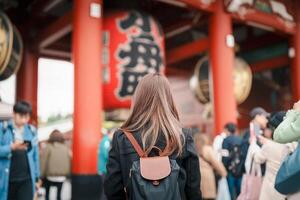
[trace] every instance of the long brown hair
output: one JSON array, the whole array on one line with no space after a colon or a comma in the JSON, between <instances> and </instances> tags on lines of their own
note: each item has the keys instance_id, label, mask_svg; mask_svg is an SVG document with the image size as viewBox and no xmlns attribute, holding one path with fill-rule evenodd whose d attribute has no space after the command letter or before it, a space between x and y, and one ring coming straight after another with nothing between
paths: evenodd
<instances>
[{"instance_id":1,"label":"long brown hair","mask_svg":"<svg viewBox=\"0 0 300 200\"><path fill-rule=\"evenodd\" d=\"M136 88L132 101L131 112L129 117L122 126L121 128L131 132L138 131L141 133L143 148L147 155L153 148L158 138L159 134L163 134L166 142L167 156L177 151L177 156L181 154L183 149L184 139L182 131L182 127L179 121L179 117L171 92L169 83L166 77L157 73L155 74L149 74L143 77Z\"/></svg>"}]
</instances>

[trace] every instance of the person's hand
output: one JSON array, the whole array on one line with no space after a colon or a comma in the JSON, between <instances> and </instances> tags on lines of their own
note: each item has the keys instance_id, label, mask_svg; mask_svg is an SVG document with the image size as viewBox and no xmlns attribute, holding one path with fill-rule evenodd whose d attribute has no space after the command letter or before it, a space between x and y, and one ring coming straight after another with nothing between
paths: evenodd
<instances>
[{"instance_id":1,"label":"person's hand","mask_svg":"<svg viewBox=\"0 0 300 200\"><path fill-rule=\"evenodd\" d=\"M300 112L300 100L298 101L294 104L293 109Z\"/></svg>"},{"instance_id":2,"label":"person's hand","mask_svg":"<svg viewBox=\"0 0 300 200\"><path fill-rule=\"evenodd\" d=\"M263 146L267 141L268 139L262 136L258 136L259 143L260 142Z\"/></svg>"},{"instance_id":3,"label":"person's hand","mask_svg":"<svg viewBox=\"0 0 300 200\"><path fill-rule=\"evenodd\" d=\"M40 179L35 183L35 188L37 192L41 187L42 185L42 180Z\"/></svg>"},{"instance_id":4,"label":"person's hand","mask_svg":"<svg viewBox=\"0 0 300 200\"><path fill-rule=\"evenodd\" d=\"M16 150L27 150L27 145L21 142L15 141L17 142L15 142L11 144L11 148L13 151Z\"/></svg>"}]
</instances>

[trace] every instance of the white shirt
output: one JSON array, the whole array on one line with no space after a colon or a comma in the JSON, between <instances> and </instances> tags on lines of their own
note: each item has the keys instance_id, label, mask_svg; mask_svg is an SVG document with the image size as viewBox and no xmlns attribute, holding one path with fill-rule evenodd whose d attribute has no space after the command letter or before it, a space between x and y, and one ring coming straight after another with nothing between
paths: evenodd
<instances>
[{"instance_id":1,"label":"white shirt","mask_svg":"<svg viewBox=\"0 0 300 200\"><path fill-rule=\"evenodd\" d=\"M63 182L67 179L66 178L65 176L51 176L47 177L47 180L54 182Z\"/></svg>"},{"instance_id":2,"label":"white shirt","mask_svg":"<svg viewBox=\"0 0 300 200\"><path fill-rule=\"evenodd\" d=\"M23 137L24 127L19 128L16 126L13 127L14 139L16 141L23 142L24 138Z\"/></svg>"},{"instance_id":3,"label":"white shirt","mask_svg":"<svg viewBox=\"0 0 300 200\"><path fill-rule=\"evenodd\" d=\"M223 142L227 135L225 132L223 132L221 133L214 138L213 144L213 148L217 154L217 159L220 161L222 161L222 146Z\"/></svg>"}]
</instances>

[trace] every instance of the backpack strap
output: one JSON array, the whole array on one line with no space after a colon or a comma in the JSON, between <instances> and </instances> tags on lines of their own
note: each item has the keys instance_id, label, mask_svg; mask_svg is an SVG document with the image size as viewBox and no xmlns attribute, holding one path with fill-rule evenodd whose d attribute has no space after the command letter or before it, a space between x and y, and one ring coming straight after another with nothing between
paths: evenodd
<instances>
[{"instance_id":1,"label":"backpack strap","mask_svg":"<svg viewBox=\"0 0 300 200\"><path fill-rule=\"evenodd\" d=\"M121 130L125 133L126 136L129 140L132 145L137 153L140 157L147 157L146 153L144 152L136 140L132 134L132 133L129 132L125 130Z\"/></svg>"}]
</instances>

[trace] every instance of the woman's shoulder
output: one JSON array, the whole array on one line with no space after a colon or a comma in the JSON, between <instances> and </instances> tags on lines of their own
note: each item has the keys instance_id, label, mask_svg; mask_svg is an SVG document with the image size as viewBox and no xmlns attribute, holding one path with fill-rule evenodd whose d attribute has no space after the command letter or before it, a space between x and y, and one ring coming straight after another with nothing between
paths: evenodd
<instances>
[{"instance_id":1,"label":"woman's shoulder","mask_svg":"<svg viewBox=\"0 0 300 200\"><path fill-rule=\"evenodd\" d=\"M129 141L123 130L119 128L115 131L113 136L112 145L117 145L121 147L129 147L131 146ZM138 138L138 134L134 133L132 133L135 139L139 142L141 140Z\"/></svg>"},{"instance_id":2,"label":"woman's shoulder","mask_svg":"<svg viewBox=\"0 0 300 200\"><path fill-rule=\"evenodd\" d=\"M185 139L189 140L193 140L192 131L190 128L182 128L183 136L184 134Z\"/></svg>"},{"instance_id":3,"label":"woman's shoulder","mask_svg":"<svg viewBox=\"0 0 300 200\"><path fill-rule=\"evenodd\" d=\"M118 128L118 130L117 128L113 134L114 134L114 137L119 138L117 137L121 137L119 136L124 134L124 133L122 129Z\"/></svg>"}]
</instances>

